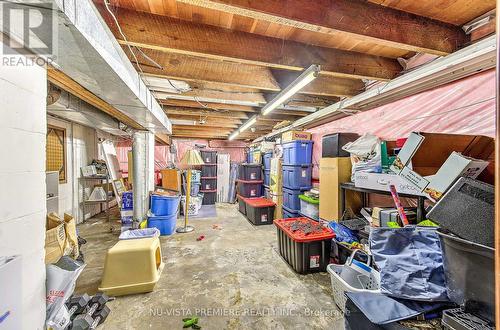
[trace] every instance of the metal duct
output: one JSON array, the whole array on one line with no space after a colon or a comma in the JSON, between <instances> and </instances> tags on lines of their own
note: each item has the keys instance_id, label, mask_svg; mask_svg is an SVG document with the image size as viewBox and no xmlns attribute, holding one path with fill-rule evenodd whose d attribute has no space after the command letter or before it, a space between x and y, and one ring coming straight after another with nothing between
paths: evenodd
<instances>
[{"instance_id":1,"label":"metal duct","mask_svg":"<svg viewBox=\"0 0 500 330\"><path fill-rule=\"evenodd\" d=\"M55 88L49 88L49 91L47 99L47 111L48 113L76 123L86 126L104 131L114 135L126 136L130 134L120 128L120 122L114 118L66 91Z\"/></svg>"},{"instance_id":2,"label":"metal duct","mask_svg":"<svg viewBox=\"0 0 500 330\"><path fill-rule=\"evenodd\" d=\"M89 91L126 115L146 129L154 133L161 133L170 134L172 130L170 121L127 57L91 0L51 0L57 10L50 11L37 7L44 15L53 15L57 26L54 58L51 63Z\"/></svg>"}]
</instances>

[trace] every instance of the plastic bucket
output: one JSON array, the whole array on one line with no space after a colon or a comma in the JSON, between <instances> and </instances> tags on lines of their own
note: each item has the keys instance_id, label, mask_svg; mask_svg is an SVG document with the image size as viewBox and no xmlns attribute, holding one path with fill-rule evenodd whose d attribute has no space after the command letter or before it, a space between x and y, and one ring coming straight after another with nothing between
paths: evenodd
<instances>
[{"instance_id":1,"label":"plastic bucket","mask_svg":"<svg viewBox=\"0 0 500 330\"><path fill-rule=\"evenodd\" d=\"M177 214L180 200L180 196L171 196L155 195L151 195L151 212L156 216L166 216L170 215Z\"/></svg>"},{"instance_id":2,"label":"plastic bucket","mask_svg":"<svg viewBox=\"0 0 500 330\"><path fill-rule=\"evenodd\" d=\"M447 292L449 299L459 305L465 306L465 311L470 312L494 322L495 296L495 288L494 259L495 249L469 241L450 235L438 230L441 242L447 287Z\"/></svg>"},{"instance_id":3,"label":"plastic bucket","mask_svg":"<svg viewBox=\"0 0 500 330\"><path fill-rule=\"evenodd\" d=\"M160 235L164 236L173 234L175 231L177 218L177 214L171 214L173 215L163 216L150 216L148 219L148 228L156 228L160 231Z\"/></svg>"}]
</instances>

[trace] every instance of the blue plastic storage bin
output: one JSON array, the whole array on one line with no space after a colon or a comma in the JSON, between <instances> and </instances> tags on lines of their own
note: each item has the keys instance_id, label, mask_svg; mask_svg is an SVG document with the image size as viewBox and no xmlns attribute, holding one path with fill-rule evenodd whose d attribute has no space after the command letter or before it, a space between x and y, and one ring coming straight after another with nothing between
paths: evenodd
<instances>
[{"instance_id":1,"label":"blue plastic storage bin","mask_svg":"<svg viewBox=\"0 0 500 330\"><path fill-rule=\"evenodd\" d=\"M297 140L295 141L287 142L282 144L283 150L283 165L295 165L312 164L312 153L313 141L305 140Z\"/></svg>"},{"instance_id":2,"label":"blue plastic storage bin","mask_svg":"<svg viewBox=\"0 0 500 330\"><path fill-rule=\"evenodd\" d=\"M253 152L251 151L249 151L247 155L247 163L253 163Z\"/></svg>"},{"instance_id":3,"label":"blue plastic storage bin","mask_svg":"<svg viewBox=\"0 0 500 330\"><path fill-rule=\"evenodd\" d=\"M148 228L156 228L160 231L160 235L170 235L174 233L175 231L177 218L177 214L171 214L173 215L161 216L152 216L148 217Z\"/></svg>"},{"instance_id":4,"label":"blue plastic storage bin","mask_svg":"<svg viewBox=\"0 0 500 330\"><path fill-rule=\"evenodd\" d=\"M167 216L177 214L179 206L180 200L180 196L171 196L155 195L151 195L151 212L156 216Z\"/></svg>"},{"instance_id":5,"label":"blue plastic storage bin","mask_svg":"<svg viewBox=\"0 0 500 330\"><path fill-rule=\"evenodd\" d=\"M264 171L264 185L266 186L270 186L270 171L272 171L267 169L265 170Z\"/></svg>"},{"instance_id":6,"label":"blue plastic storage bin","mask_svg":"<svg viewBox=\"0 0 500 330\"><path fill-rule=\"evenodd\" d=\"M282 165L283 183L283 187L291 189L309 190L312 186L312 165Z\"/></svg>"},{"instance_id":7,"label":"blue plastic storage bin","mask_svg":"<svg viewBox=\"0 0 500 330\"><path fill-rule=\"evenodd\" d=\"M296 218L300 216L299 213L300 212L295 212L295 211L288 208L284 206L282 207L283 217L285 219L292 218Z\"/></svg>"},{"instance_id":8,"label":"blue plastic storage bin","mask_svg":"<svg viewBox=\"0 0 500 330\"><path fill-rule=\"evenodd\" d=\"M263 154L263 161L264 169L266 170L270 170L271 166L271 161L273 154L272 150L271 152L267 152Z\"/></svg>"},{"instance_id":9,"label":"blue plastic storage bin","mask_svg":"<svg viewBox=\"0 0 500 330\"><path fill-rule=\"evenodd\" d=\"M299 212L300 210L300 202L299 195L303 193L303 191L296 189L290 189L283 187L283 206L294 212Z\"/></svg>"}]
</instances>

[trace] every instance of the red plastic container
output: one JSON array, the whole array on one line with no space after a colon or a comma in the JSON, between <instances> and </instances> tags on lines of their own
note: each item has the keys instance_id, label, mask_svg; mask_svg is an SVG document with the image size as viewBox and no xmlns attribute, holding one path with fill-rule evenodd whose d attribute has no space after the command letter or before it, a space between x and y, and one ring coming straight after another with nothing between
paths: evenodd
<instances>
[{"instance_id":1,"label":"red plastic container","mask_svg":"<svg viewBox=\"0 0 500 330\"><path fill-rule=\"evenodd\" d=\"M286 219L278 219L273 221L277 229L279 250L280 254L284 259L297 273L302 274L325 271L330 259L330 251L332 239L336 236L331 229L324 227L317 222L307 218L290 218Z\"/></svg>"},{"instance_id":2,"label":"red plastic container","mask_svg":"<svg viewBox=\"0 0 500 330\"><path fill-rule=\"evenodd\" d=\"M238 186L238 194L243 197L246 198L262 197L262 190L263 180L249 181L241 180L237 180Z\"/></svg>"},{"instance_id":3,"label":"red plastic container","mask_svg":"<svg viewBox=\"0 0 500 330\"><path fill-rule=\"evenodd\" d=\"M268 225L273 223L275 203L265 198L251 198L245 199L246 205L246 215L248 220L255 225Z\"/></svg>"}]
</instances>

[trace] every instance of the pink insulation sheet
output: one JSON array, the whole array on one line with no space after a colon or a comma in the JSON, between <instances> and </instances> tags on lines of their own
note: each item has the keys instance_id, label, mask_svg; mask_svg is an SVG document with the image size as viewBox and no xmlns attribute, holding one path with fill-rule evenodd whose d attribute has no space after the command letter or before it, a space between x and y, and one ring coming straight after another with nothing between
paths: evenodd
<instances>
[{"instance_id":1,"label":"pink insulation sheet","mask_svg":"<svg viewBox=\"0 0 500 330\"><path fill-rule=\"evenodd\" d=\"M347 117L309 129L314 142L313 153L313 178L319 178L318 166L321 155L321 140L324 135L339 132L370 133L387 140L394 140L401 137L406 137L410 132L415 131L434 133L442 133L483 135L494 137L495 129L495 70L490 70L461 80L364 112Z\"/></svg>"}]
</instances>

